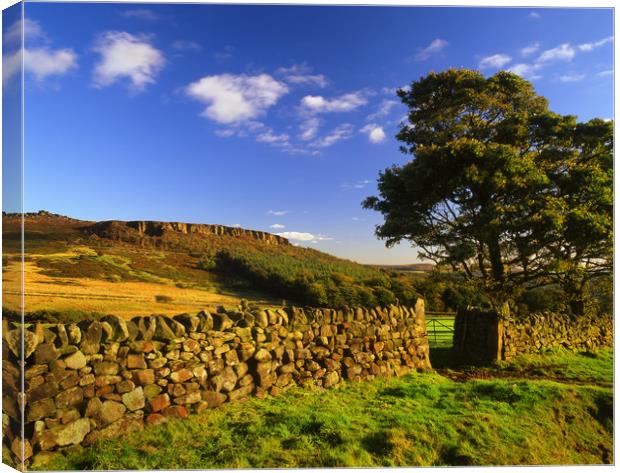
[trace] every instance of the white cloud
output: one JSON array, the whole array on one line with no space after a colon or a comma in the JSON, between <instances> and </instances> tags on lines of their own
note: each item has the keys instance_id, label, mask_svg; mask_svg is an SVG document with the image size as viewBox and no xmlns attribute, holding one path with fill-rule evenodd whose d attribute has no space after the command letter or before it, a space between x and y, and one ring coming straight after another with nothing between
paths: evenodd
<instances>
[{"instance_id":1,"label":"white cloud","mask_svg":"<svg viewBox=\"0 0 620 473\"><path fill-rule=\"evenodd\" d=\"M422 49L414 56L417 61L423 61L429 58L432 54L438 53L442 50L448 45L447 41L438 38L433 40L428 46Z\"/></svg>"},{"instance_id":2,"label":"white cloud","mask_svg":"<svg viewBox=\"0 0 620 473\"><path fill-rule=\"evenodd\" d=\"M564 83L571 82L577 82L582 80L585 78L585 74L566 74L561 76L557 79L561 82L566 82Z\"/></svg>"},{"instance_id":3,"label":"white cloud","mask_svg":"<svg viewBox=\"0 0 620 473\"><path fill-rule=\"evenodd\" d=\"M316 235L311 233L291 231L292 232L285 232L277 233L278 236L281 236L290 240L299 241L304 241L314 243L321 241L326 241L333 240L333 238L324 235L318 234Z\"/></svg>"},{"instance_id":4,"label":"white cloud","mask_svg":"<svg viewBox=\"0 0 620 473\"><path fill-rule=\"evenodd\" d=\"M126 10L121 13L121 17L122 16L129 19L137 19L149 21L157 21L162 18L158 14L151 10L145 9L132 9L130 10Z\"/></svg>"},{"instance_id":5,"label":"white cloud","mask_svg":"<svg viewBox=\"0 0 620 473\"><path fill-rule=\"evenodd\" d=\"M368 102L361 92L353 92L336 97L332 99L326 99L321 96L315 96L309 95L302 98L301 104L306 110L317 113L340 112L345 112L352 111Z\"/></svg>"},{"instance_id":6,"label":"white cloud","mask_svg":"<svg viewBox=\"0 0 620 473\"><path fill-rule=\"evenodd\" d=\"M395 95L397 90L398 90L398 87L382 87L381 90L382 93L388 95Z\"/></svg>"},{"instance_id":7,"label":"white cloud","mask_svg":"<svg viewBox=\"0 0 620 473\"><path fill-rule=\"evenodd\" d=\"M288 210L280 210L276 211L272 210L269 210L267 213L271 215L278 216L283 216L288 214L291 212Z\"/></svg>"},{"instance_id":8,"label":"white cloud","mask_svg":"<svg viewBox=\"0 0 620 473\"><path fill-rule=\"evenodd\" d=\"M520 50L519 52L522 57L526 57L538 51L540 47L540 43L533 43L521 49Z\"/></svg>"},{"instance_id":9,"label":"white cloud","mask_svg":"<svg viewBox=\"0 0 620 473\"><path fill-rule=\"evenodd\" d=\"M597 72L597 76L603 77L608 76L613 76L614 72L613 69L608 69L610 70L605 70L598 73Z\"/></svg>"},{"instance_id":10,"label":"white cloud","mask_svg":"<svg viewBox=\"0 0 620 473\"><path fill-rule=\"evenodd\" d=\"M45 38L45 34L39 22L24 17L23 26L23 33L26 40L31 41L38 38ZM4 39L5 43L21 43L22 35L22 19L16 21L8 27L4 35Z\"/></svg>"},{"instance_id":11,"label":"white cloud","mask_svg":"<svg viewBox=\"0 0 620 473\"><path fill-rule=\"evenodd\" d=\"M236 228L240 228L243 226L241 225L242 224L236 223L232 225L232 227Z\"/></svg>"},{"instance_id":12,"label":"white cloud","mask_svg":"<svg viewBox=\"0 0 620 473\"><path fill-rule=\"evenodd\" d=\"M249 120L251 121L248 121L243 124L246 128L252 132L258 132L262 130L267 130L268 128L265 124L259 121L253 120Z\"/></svg>"},{"instance_id":13,"label":"white cloud","mask_svg":"<svg viewBox=\"0 0 620 473\"><path fill-rule=\"evenodd\" d=\"M43 46L22 49L23 53L24 72L33 75L37 81L42 81L50 76L62 75L77 67L77 55L74 50L69 48L53 49L47 46L49 42L43 30L38 22L25 18L23 22L19 20L13 23L7 30L3 38L6 43L15 42L21 44L22 25L24 35L28 41L43 39ZM3 63L3 82L7 83L15 75L20 71L22 64L22 55L20 50L5 54L2 59Z\"/></svg>"},{"instance_id":14,"label":"white cloud","mask_svg":"<svg viewBox=\"0 0 620 473\"><path fill-rule=\"evenodd\" d=\"M289 140L289 136L286 134L281 134L277 135L273 133L273 130L269 129L264 132L257 135L256 140L260 142L272 144L287 144Z\"/></svg>"},{"instance_id":15,"label":"white cloud","mask_svg":"<svg viewBox=\"0 0 620 473\"><path fill-rule=\"evenodd\" d=\"M341 185L342 188L347 190L352 189L360 189L364 188L373 181L369 180L360 180L352 184L348 183L345 183Z\"/></svg>"},{"instance_id":16,"label":"white cloud","mask_svg":"<svg viewBox=\"0 0 620 473\"><path fill-rule=\"evenodd\" d=\"M320 124L320 120L315 117L311 117L302 122L299 126L300 132L299 138L305 141L313 139L316 135L318 131Z\"/></svg>"},{"instance_id":17,"label":"white cloud","mask_svg":"<svg viewBox=\"0 0 620 473\"><path fill-rule=\"evenodd\" d=\"M194 41L184 40L176 40L171 44L171 48L177 51L184 52L197 52L202 50L202 46L198 43Z\"/></svg>"},{"instance_id":18,"label":"white cloud","mask_svg":"<svg viewBox=\"0 0 620 473\"><path fill-rule=\"evenodd\" d=\"M532 80L540 79L542 77L536 72L540 69L541 65L537 64L530 64L520 63L509 67L508 71L527 79Z\"/></svg>"},{"instance_id":19,"label":"white cloud","mask_svg":"<svg viewBox=\"0 0 620 473\"><path fill-rule=\"evenodd\" d=\"M502 67L511 61L511 57L505 54L497 54L489 56L482 58L479 64L480 69L498 68Z\"/></svg>"},{"instance_id":20,"label":"white cloud","mask_svg":"<svg viewBox=\"0 0 620 473\"><path fill-rule=\"evenodd\" d=\"M258 143L264 143L277 148L286 153L292 155L306 155L315 156L320 154L319 151L295 146L291 143L289 134L284 133L278 134L271 128L259 121L251 120L241 122L233 123L231 127L226 128L222 128L215 130L216 137L227 138L234 136L241 138L253 137ZM273 215L284 215L286 211L268 211Z\"/></svg>"},{"instance_id":21,"label":"white cloud","mask_svg":"<svg viewBox=\"0 0 620 473\"><path fill-rule=\"evenodd\" d=\"M535 19L539 19L542 18L542 15L536 12L530 12L528 16L531 18Z\"/></svg>"},{"instance_id":22,"label":"white cloud","mask_svg":"<svg viewBox=\"0 0 620 473\"><path fill-rule=\"evenodd\" d=\"M293 232L281 232L276 235L292 240L301 241L309 241L316 240L316 238L313 234L309 233L292 231Z\"/></svg>"},{"instance_id":23,"label":"white cloud","mask_svg":"<svg viewBox=\"0 0 620 473\"><path fill-rule=\"evenodd\" d=\"M538 73L540 69L554 62L559 61L570 62L578 52L588 52L609 42L613 41L613 37L608 37L595 42L581 44L575 47L568 43L564 43L554 48L548 49L542 52L538 57L534 63L529 64L523 63L514 65L508 70L531 80L542 78ZM574 82L582 80L585 76L581 74L570 73L561 76L557 79L562 82ZM539 43L534 43L520 50L521 55L526 56L536 52L539 48Z\"/></svg>"},{"instance_id":24,"label":"white cloud","mask_svg":"<svg viewBox=\"0 0 620 473\"><path fill-rule=\"evenodd\" d=\"M37 81L41 81L50 76L57 75L61 75L77 67L77 56L72 49L64 49L52 50L45 48L37 48L35 49L24 49L24 70L34 75Z\"/></svg>"},{"instance_id":25,"label":"white cloud","mask_svg":"<svg viewBox=\"0 0 620 473\"><path fill-rule=\"evenodd\" d=\"M609 43L613 42L613 36L608 37L595 42L581 44L577 46L578 49L583 52L588 52L593 50L594 49Z\"/></svg>"},{"instance_id":26,"label":"white cloud","mask_svg":"<svg viewBox=\"0 0 620 473\"><path fill-rule=\"evenodd\" d=\"M154 83L157 75L165 65L165 60L163 54L149 43L146 37L138 37L126 32L109 31L103 34L96 43L94 50L101 55L101 59L94 69L93 77L94 85L99 88L108 86L124 78L128 78L134 91L141 91L149 84Z\"/></svg>"},{"instance_id":27,"label":"white cloud","mask_svg":"<svg viewBox=\"0 0 620 473\"><path fill-rule=\"evenodd\" d=\"M568 43L564 43L559 46L555 48L549 49L542 52L537 61L539 63L543 63L555 61L571 61L575 55L575 49Z\"/></svg>"},{"instance_id":28,"label":"white cloud","mask_svg":"<svg viewBox=\"0 0 620 473\"><path fill-rule=\"evenodd\" d=\"M275 104L283 94L288 93L288 87L283 83L276 80L268 74L264 73L256 76L226 74L206 76L186 87L186 93L191 97L208 105L202 113L202 115L219 123L236 123L252 119L264 114L266 110Z\"/></svg>"},{"instance_id":29,"label":"white cloud","mask_svg":"<svg viewBox=\"0 0 620 473\"><path fill-rule=\"evenodd\" d=\"M375 144L379 143L385 140L386 135L382 127L374 123L370 123L359 130L359 131L367 134L370 142Z\"/></svg>"},{"instance_id":30,"label":"white cloud","mask_svg":"<svg viewBox=\"0 0 620 473\"><path fill-rule=\"evenodd\" d=\"M303 63L286 68L282 67L277 69L276 73L282 76L286 82L296 84L311 85L315 85L321 88L323 88L327 86L329 82L325 76L321 74L311 74L312 69Z\"/></svg>"},{"instance_id":31,"label":"white cloud","mask_svg":"<svg viewBox=\"0 0 620 473\"><path fill-rule=\"evenodd\" d=\"M395 100L391 100L383 99L377 110L377 111L367 116L367 120L373 120L387 116L389 114L393 107L398 106L399 102Z\"/></svg>"},{"instance_id":32,"label":"white cloud","mask_svg":"<svg viewBox=\"0 0 620 473\"><path fill-rule=\"evenodd\" d=\"M281 150L291 155L300 155L313 156L317 156L321 154L318 150L311 150L304 148L296 147L288 143L281 146Z\"/></svg>"},{"instance_id":33,"label":"white cloud","mask_svg":"<svg viewBox=\"0 0 620 473\"><path fill-rule=\"evenodd\" d=\"M18 50L13 53L9 54L4 54L2 57L2 79L3 87L8 86L10 79L16 74L20 71L22 61L21 50Z\"/></svg>"},{"instance_id":34,"label":"white cloud","mask_svg":"<svg viewBox=\"0 0 620 473\"><path fill-rule=\"evenodd\" d=\"M333 145L340 141L347 139L351 137L353 132L353 125L346 123L341 125L340 125L327 135L311 143L311 146L319 148L325 148Z\"/></svg>"},{"instance_id":35,"label":"white cloud","mask_svg":"<svg viewBox=\"0 0 620 473\"><path fill-rule=\"evenodd\" d=\"M279 224L274 224L270 225L270 228L275 229L284 229L285 227L285 225Z\"/></svg>"},{"instance_id":36,"label":"white cloud","mask_svg":"<svg viewBox=\"0 0 620 473\"><path fill-rule=\"evenodd\" d=\"M232 129L220 129L215 131L216 136L224 138L227 138L235 135L236 131Z\"/></svg>"}]
</instances>

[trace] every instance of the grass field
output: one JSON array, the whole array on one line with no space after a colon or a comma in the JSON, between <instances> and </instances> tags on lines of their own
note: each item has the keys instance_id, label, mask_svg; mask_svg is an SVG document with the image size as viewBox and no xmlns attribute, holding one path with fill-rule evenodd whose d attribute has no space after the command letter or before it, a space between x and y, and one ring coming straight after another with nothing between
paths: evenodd
<instances>
[{"instance_id":1,"label":"grass field","mask_svg":"<svg viewBox=\"0 0 620 473\"><path fill-rule=\"evenodd\" d=\"M612 463L613 445L613 354L610 348L597 353L579 354L559 352L542 356L523 357L510 364L481 370L454 367L436 372L411 374L404 377L349 384L327 391L293 389L277 398L251 399L192 416L188 419L148 428L121 439L103 442L82 451L39 457L33 469L168 469L191 468L301 467L464 465L540 465Z\"/></svg>"},{"instance_id":2,"label":"grass field","mask_svg":"<svg viewBox=\"0 0 620 473\"><path fill-rule=\"evenodd\" d=\"M455 314L432 312L426 312L426 324L429 340L429 345L432 347L452 347L453 343L454 326Z\"/></svg>"},{"instance_id":3,"label":"grass field","mask_svg":"<svg viewBox=\"0 0 620 473\"><path fill-rule=\"evenodd\" d=\"M177 281L161 277L149 281L145 280L119 281L83 277L57 276L46 275L44 270L33 261L24 262L25 304L28 312L43 310L93 312L105 314L110 313L129 318L138 315L148 315L154 313L160 313L170 315L186 312L197 312L203 309L220 305L231 306L238 305L244 294L230 292L216 288L185 287ZM20 286L21 270L19 262L10 262L3 270L3 306L10 310L17 310L20 303ZM274 305L278 302L255 293L252 298L258 305ZM30 255L34 259L51 257L47 256ZM52 255L56 259L69 258L65 256Z\"/></svg>"}]
</instances>

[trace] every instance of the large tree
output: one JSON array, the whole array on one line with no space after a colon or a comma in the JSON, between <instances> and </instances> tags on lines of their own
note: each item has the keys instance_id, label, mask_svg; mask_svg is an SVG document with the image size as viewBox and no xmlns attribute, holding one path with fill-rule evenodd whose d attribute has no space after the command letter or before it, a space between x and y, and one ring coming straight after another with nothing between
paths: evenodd
<instances>
[{"instance_id":1,"label":"large tree","mask_svg":"<svg viewBox=\"0 0 620 473\"><path fill-rule=\"evenodd\" d=\"M390 246L403 240L409 240L418 247L422 257L463 272L485 292L494 306L499 307L512 299L524 288L556 282L573 289L575 300L584 295L576 292L588 275L609 270L612 234L611 200L612 174L611 124L600 120L578 125L574 117L557 115L549 111L546 99L536 94L531 84L513 73L501 72L488 78L475 71L451 69L440 73L432 73L397 93L409 110L408 120L397 135L403 152L412 156L410 162L384 170L379 177L379 197L368 197L362 205L383 213L384 223L376 228L376 234ZM589 225L587 232L577 230L581 224Z\"/></svg>"}]
</instances>

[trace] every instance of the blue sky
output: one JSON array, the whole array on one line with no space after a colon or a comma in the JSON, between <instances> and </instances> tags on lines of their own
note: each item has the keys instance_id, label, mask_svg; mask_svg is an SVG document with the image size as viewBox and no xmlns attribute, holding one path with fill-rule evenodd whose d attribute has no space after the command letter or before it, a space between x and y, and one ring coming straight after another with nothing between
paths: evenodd
<instances>
[{"instance_id":1,"label":"blue sky","mask_svg":"<svg viewBox=\"0 0 620 473\"><path fill-rule=\"evenodd\" d=\"M594 117L613 118L613 18L611 9L516 9L464 8L65 4L27 3L25 7L25 210L45 209L83 219L152 219L226 224L281 233L299 243L364 263L415 263L417 251L405 243L388 250L372 233L381 216L361 208L360 201L376 192L377 172L391 165L405 162L394 136L406 111L393 92L428 73L452 67L475 68L488 75L507 68L534 82L537 92L549 98L551 110L586 120ZM16 34L4 20L4 92L15 91L16 73L11 76L11 41Z\"/></svg>"}]
</instances>

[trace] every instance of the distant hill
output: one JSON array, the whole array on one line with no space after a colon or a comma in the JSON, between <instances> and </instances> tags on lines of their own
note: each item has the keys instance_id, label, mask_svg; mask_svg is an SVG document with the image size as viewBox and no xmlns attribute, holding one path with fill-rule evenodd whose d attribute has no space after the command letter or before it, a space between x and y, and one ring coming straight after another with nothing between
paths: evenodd
<instances>
[{"instance_id":1,"label":"distant hill","mask_svg":"<svg viewBox=\"0 0 620 473\"><path fill-rule=\"evenodd\" d=\"M382 268L363 265L312 249L294 246L285 238L266 232L219 225L149 221L86 221L42 211L24 215L26 300L26 311L79 311L109 313L130 316L157 312L167 314L220 305L237 305L243 299L258 305L270 306L288 303L335 307L345 305L375 306L381 304L412 301L417 294L409 282L389 275ZM3 266L5 286L4 309L19 309L21 285L20 251L21 215L3 213Z\"/></svg>"}]
</instances>

